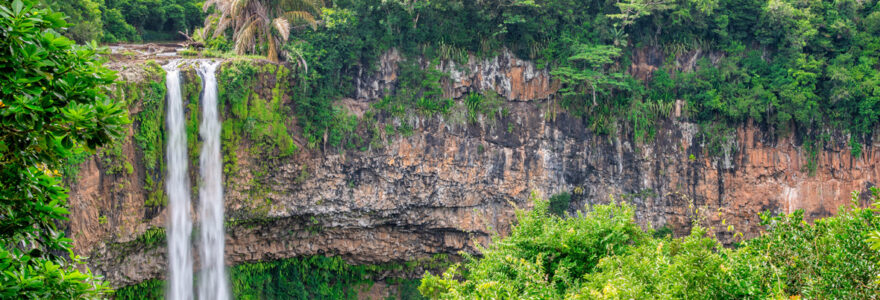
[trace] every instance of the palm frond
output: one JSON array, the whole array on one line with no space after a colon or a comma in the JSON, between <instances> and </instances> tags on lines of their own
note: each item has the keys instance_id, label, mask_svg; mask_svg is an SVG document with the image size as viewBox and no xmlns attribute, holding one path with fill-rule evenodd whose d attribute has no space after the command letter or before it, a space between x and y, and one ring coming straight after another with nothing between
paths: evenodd
<instances>
[{"instance_id":1,"label":"palm frond","mask_svg":"<svg viewBox=\"0 0 880 300\"><path fill-rule=\"evenodd\" d=\"M217 24L216 28L214 30L213 34L213 38L216 38L225 33L226 29L233 23L232 19L227 17L223 18L221 17Z\"/></svg>"},{"instance_id":2,"label":"palm frond","mask_svg":"<svg viewBox=\"0 0 880 300\"><path fill-rule=\"evenodd\" d=\"M279 53L280 48L289 41L292 29L297 28L304 23L316 30L318 23L318 17L324 4L324 0L205 0L203 10L207 11L214 8L214 16L205 20L205 31L198 33L205 36L212 32L215 38L227 33L229 28L233 28L234 51L239 54L253 53L256 49L256 45L265 43L267 47L265 51L269 52L269 59L276 58L281 54L294 60L307 71L307 67L301 53L293 53L293 57L283 52Z\"/></svg>"},{"instance_id":3,"label":"palm frond","mask_svg":"<svg viewBox=\"0 0 880 300\"><path fill-rule=\"evenodd\" d=\"M209 32L208 27L201 27L203 28L198 28L194 30L193 34L193 38L198 41L201 42L205 42L208 40L208 36L207 32Z\"/></svg>"},{"instance_id":4,"label":"palm frond","mask_svg":"<svg viewBox=\"0 0 880 300\"><path fill-rule=\"evenodd\" d=\"M316 15L320 13L320 8L325 6L322 0L283 0L277 7L283 11L302 11L307 12L313 15Z\"/></svg>"},{"instance_id":5,"label":"palm frond","mask_svg":"<svg viewBox=\"0 0 880 300\"><path fill-rule=\"evenodd\" d=\"M296 41L289 49L289 50L284 52L285 56L289 59L295 59L296 65L304 69L305 73L308 73L308 64L304 57L304 52L301 46L303 42L301 41Z\"/></svg>"},{"instance_id":6,"label":"palm frond","mask_svg":"<svg viewBox=\"0 0 880 300\"><path fill-rule=\"evenodd\" d=\"M283 14L284 18L293 23L305 23L312 27L313 30L317 28L317 22L314 16L310 13L306 11L288 11Z\"/></svg>"},{"instance_id":7,"label":"palm frond","mask_svg":"<svg viewBox=\"0 0 880 300\"><path fill-rule=\"evenodd\" d=\"M275 18L272 23L273 27L277 30L282 41L286 42L288 40L290 33L290 25L289 23L286 19L278 17L280 18Z\"/></svg>"},{"instance_id":8,"label":"palm frond","mask_svg":"<svg viewBox=\"0 0 880 300\"><path fill-rule=\"evenodd\" d=\"M273 62L279 62L279 58L277 48L277 43L276 38L271 36L272 35L268 35L267 38L267 53L267 59Z\"/></svg>"},{"instance_id":9,"label":"palm frond","mask_svg":"<svg viewBox=\"0 0 880 300\"><path fill-rule=\"evenodd\" d=\"M202 8L203 12L207 12L212 6L216 6L218 10L223 10L223 5L229 0L206 0L203 5Z\"/></svg>"},{"instance_id":10,"label":"palm frond","mask_svg":"<svg viewBox=\"0 0 880 300\"><path fill-rule=\"evenodd\" d=\"M265 23L270 23L271 18L269 16L269 12L267 7L260 1L250 0L252 3L250 13L255 15L265 21Z\"/></svg>"},{"instance_id":11,"label":"palm frond","mask_svg":"<svg viewBox=\"0 0 880 300\"><path fill-rule=\"evenodd\" d=\"M249 48L253 48L255 44L255 38L257 34L258 26L258 20L254 17L249 23L236 33L234 37L235 43L235 49L236 53L241 54L245 54Z\"/></svg>"},{"instance_id":12,"label":"palm frond","mask_svg":"<svg viewBox=\"0 0 880 300\"><path fill-rule=\"evenodd\" d=\"M246 6L249 4L250 0L231 0L231 2L230 6L228 10L229 14L235 16L241 15L243 11L245 11Z\"/></svg>"}]
</instances>

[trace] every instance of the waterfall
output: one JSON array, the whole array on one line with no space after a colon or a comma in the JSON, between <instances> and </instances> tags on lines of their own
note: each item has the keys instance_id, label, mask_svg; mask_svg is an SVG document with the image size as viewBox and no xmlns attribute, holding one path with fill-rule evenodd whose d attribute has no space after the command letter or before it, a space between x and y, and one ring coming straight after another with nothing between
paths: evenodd
<instances>
[{"instance_id":1,"label":"waterfall","mask_svg":"<svg viewBox=\"0 0 880 300\"><path fill-rule=\"evenodd\" d=\"M220 137L221 125L219 121L217 97L217 86L215 72L219 62L210 62L204 61L200 64L199 73L203 80L202 109L202 119L200 127L200 135L203 142L200 157L200 169L201 183L199 191L199 212L201 220L201 255L202 269L199 281L199 299L226 300L230 298L225 272L224 247L225 242L224 221L224 206L222 186L222 162L220 152Z\"/></svg>"},{"instance_id":2,"label":"waterfall","mask_svg":"<svg viewBox=\"0 0 880 300\"><path fill-rule=\"evenodd\" d=\"M203 141L200 158L200 170L201 184L199 189L200 245L201 272L198 295L200 299L225 300L230 299L225 270L224 249L225 243L224 220L224 206L222 186L222 162L220 152L220 134L221 126L218 115L217 88L215 72L220 62L201 61L197 70L203 82L201 104L203 117L200 127L200 136ZM165 298L173 300L193 300L193 259L190 240L192 233L190 186L187 174L188 162L185 120L180 84L181 78L178 66L179 61L174 60L163 68L166 70L167 104L167 170L166 185L168 197L168 287Z\"/></svg>"},{"instance_id":3,"label":"waterfall","mask_svg":"<svg viewBox=\"0 0 880 300\"><path fill-rule=\"evenodd\" d=\"M166 71L167 103L167 111L166 115L168 136L166 153L167 157L167 165L166 190L168 197L168 209L169 213L167 228L168 254L168 287L166 298L173 300L192 300L193 265L190 244L190 239L192 228L192 222L190 218L190 190L187 172L188 165L187 156L187 146L182 98L180 88L180 72L177 66L177 61L173 61L165 67Z\"/></svg>"}]
</instances>

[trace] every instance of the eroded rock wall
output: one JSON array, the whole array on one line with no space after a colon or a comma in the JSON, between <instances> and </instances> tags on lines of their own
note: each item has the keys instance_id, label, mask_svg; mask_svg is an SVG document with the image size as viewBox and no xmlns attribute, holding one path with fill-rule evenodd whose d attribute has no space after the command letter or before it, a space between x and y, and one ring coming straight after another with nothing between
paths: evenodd
<instances>
[{"instance_id":1,"label":"eroded rock wall","mask_svg":"<svg viewBox=\"0 0 880 300\"><path fill-rule=\"evenodd\" d=\"M462 64L450 60L442 61L437 65L429 66L449 75L449 79L443 82L444 97L458 99L470 92L479 91L493 91L510 101L525 101L549 99L559 88L559 81L552 79L547 69L539 69L534 62L518 59L510 50L503 50L499 55L489 58L478 58L470 55L467 63ZM357 77L355 99L362 101L373 101L379 99L389 91L394 91L398 77L398 63L405 59L396 49L392 49L381 56L375 73ZM419 62L424 67L428 67L423 60Z\"/></svg>"},{"instance_id":2,"label":"eroded rock wall","mask_svg":"<svg viewBox=\"0 0 880 300\"><path fill-rule=\"evenodd\" d=\"M490 234L509 232L515 207L529 207L528 197L533 190L546 197L559 192L572 192L570 211L608 201L611 195L635 205L637 220L646 227L668 226L678 234L686 234L693 219L700 218L725 242L735 239L723 221L748 237L759 234L758 213L767 210L780 214L803 208L810 219L828 216L850 200L850 191L865 191L880 180L880 143L866 144L860 157L853 157L840 136L820 150L815 173L806 171L807 154L798 141L773 135L755 125L743 125L731 139L731 150L720 156L707 156L696 125L674 117L663 121L654 140L636 143L626 125L620 122L616 134L598 135L589 130L587 120L561 113L551 118L546 112L556 85L545 70L535 70L533 65L502 54L499 58L470 62L466 72L453 76L445 91L455 98L474 90L494 90L505 98L508 114L493 121L483 120L478 124L456 123L440 117L400 120L385 116L381 122L411 122L415 128L412 136L387 138L385 146L364 151L304 150L265 168L258 199L246 184L253 179L259 157L239 156L240 173L227 175L226 199L229 222L227 233L227 263L232 264L305 255L339 255L354 263L376 263L413 260L439 253L475 252L474 242L487 242ZM71 228L90 237L77 240L77 250L90 256L90 266L118 287L164 276L165 243L145 247L135 239L150 226L163 226L163 208L154 211L144 208L136 183L107 201L108 178L97 164L87 161L71 197L72 214ZM396 80L395 53L385 54L378 74L360 79L357 102L373 102ZM92 219L95 211L113 211L108 224L97 224Z\"/></svg>"}]
</instances>

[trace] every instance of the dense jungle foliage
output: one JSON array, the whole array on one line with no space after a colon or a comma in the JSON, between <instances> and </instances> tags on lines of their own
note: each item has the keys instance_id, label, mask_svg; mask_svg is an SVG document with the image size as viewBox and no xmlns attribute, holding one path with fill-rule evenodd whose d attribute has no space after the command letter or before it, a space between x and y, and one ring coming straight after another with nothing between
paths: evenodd
<instances>
[{"instance_id":1,"label":"dense jungle foliage","mask_svg":"<svg viewBox=\"0 0 880 300\"><path fill-rule=\"evenodd\" d=\"M99 297L109 288L80 263L80 258L72 253L72 239L65 237L59 226L69 212L66 208L67 192L61 180L61 172L67 160L86 152L94 153L96 148L109 144L122 135L124 125L129 122L127 112L120 102L107 98L108 87L116 78L115 73L104 67L96 55L95 45L79 46L58 33L67 25L62 14L38 8L30 1L0 1L0 114L0 299L66 299Z\"/></svg>"},{"instance_id":2,"label":"dense jungle foliage","mask_svg":"<svg viewBox=\"0 0 880 300\"><path fill-rule=\"evenodd\" d=\"M633 206L612 200L610 204L588 207L585 213L561 216L554 214L550 201L536 199L533 211L517 211L517 224L507 238L495 238L487 248L481 249L482 258L466 257L465 263L454 265L441 275L426 274L419 289L423 295L433 299L771 299L872 299L880 293L880 247L876 230L880 229L880 190L874 188L870 208L859 208L859 194L853 193L852 204L841 208L837 216L818 220L811 226L804 221L802 211L780 216L761 215L762 223L768 230L759 237L739 242L732 248L725 248L696 218L690 235L678 238L652 231L645 232L635 223Z\"/></svg>"},{"instance_id":3,"label":"dense jungle foliage","mask_svg":"<svg viewBox=\"0 0 880 300\"><path fill-rule=\"evenodd\" d=\"M394 263L379 265L352 265L338 257L313 256L243 264L231 267L229 275L233 295L235 299L358 299L358 292L369 290L377 278L388 271L407 272L417 269L435 269L449 267L448 258L444 255L437 255L432 258L417 260L402 264ZM162 299L164 294L164 280L151 280L139 284L121 288L114 293L116 299L126 300L143 299ZM397 278L382 278L387 283L397 285L396 289L389 290L386 297L390 299L424 299L417 289L419 283L419 279Z\"/></svg>"},{"instance_id":4,"label":"dense jungle foliage","mask_svg":"<svg viewBox=\"0 0 880 300\"><path fill-rule=\"evenodd\" d=\"M311 147L330 145L364 149L372 139L344 142L352 138L353 126L375 134L382 128L367 128L373 124L367 119L353 125L339 120L346 114L333 104L336 99L354 94L354 76L373 70L379 55L395 47L410 59L401 63L402 72L411 65L416 69L388 98L393 105L381 111L452 115L457 110L437 90L436 82L447 75L432 69L443 59L464 62L471 56L490 57L508 48L520 58L535 60L562 83L562 88L549 105L587 119L596 133L612 133L620 126L630 130L638 140L651 140L658 121L668 117L676 99L685 100L684 118L700 124L710 155L730 150L724 148L732 128L752 120L781 136L795 134L805 139L814 155L835 131L845 133L854 156L860 156L863 144L869 141L880 117L880 7L877 0L802 1L786 0L682 0L666 2L639 0L613 1L558 0L419 1L415 0L345 0L318 2L289 0L285 2L309 3L296 12L316 18L315 27L288 22L290 32L261 27L267 38L238 40L250 27L225 28L226 35L216 35L217 21L209 17L206 31L216 34L201 36L209 54L235 50L239 53L272 54L280 41L282 54L294 67L302 92L295 93L295 111ZM660 67L644 82L627 73L634 53L642 51L659 57ZM548 118L556 112L548 108Z\"/></svg>"},{"instance_id":5,"label":"dense jungle foliage","mask_svg":"<svg viewBox=\"0 0 880 300\"><path fill-rule=\"evenodd\" d=\"M684 100L683 119L698 123L709 154L724 153L732 129L752 121L780 135L801 137L811 160L836 131L846 134L853 156L862 156L862 145L870 142L880 119L880 2L876 0L679 0L675 1L495 0L470 1L370 0L210 0L1 0L0 13L0 187L0 297L49 298L100 297L108 287L81 267L57 226L65 217L67 195L60 177L86 155L99 154L114 172L132 172L132 166L119 163L120 146L112 144L129 122L124 109L134 97L143 100L143 112L135 116L135 142L143 152L150 206L162 205L162 101L164 93L161 76L138 86L121 87L108 99L115 75L101 65L94 42L132 42L181 39L180 30L205 47L193 55L233 57L248 54L285 62L284 67L238 64L222 70L221 96L230 118L224 124L224 152L233 153L238 138L253 139L252 153L269 159L286 157L300 148L359 149L382 146L384 136L413 134L412 116L440 116L451 122L478 123L506 114L504 103L493 93L472 92L462 99L444 99L439 83L450 76L434 68L444 60L458 62L495 56L506 50L548 69L561 83L561 90L542 105L549 120L559 111L586 119L596 133L631 132L638 141L650 141L659 121L669 117L675 100ZM764 217L767 234L726 249L697 221L690 236L675 238L643 232L633 221L632 208L621 202L597 206L577 217L565 216L566 194L537 202L534 212L520 212L515 232L485 248L482 259L473 258L441 275L426 275L420 291L430 298L756 298L796 296L811 298L866 298L878 294L878 208L844 208L838 216L807 225L800 214ZM255 297L352 297L346 283L362 282L364 270L321 257L235 267L232 274L237 295ZM359 119L335 102L354 93L355 77L374 71L379 56L396 48L406 59L399 64L401 82ZM627 72L636 53L656 53L660 58L660 66L644 81ZM268 96L251 93L256 75L282 79ZM118 291L118 298L152 295L135 287ZM295 142L289 126L294 114L305 140ZM139 285L159 294L161 283L150 282ZM402 120L393 124L379 124L379 115ZM289 279L288 283L266 280L265 273ZM227 169L236 167L233 155L224 156ZM196 123L188 123L188 134L195 136ZM307 267L328 271L308 274ZM151 230L151 241L162 235Z\"/></svg>"},{"instance_id":6,"label":"dense jungle foliage","mask_svg":"<svg viewBox=\"0 0 880 300\"><path fill-rule=\"evenodd\" d=\"M85 43L90 41L107 42L133 42L181 40L185 37L177 32L192 33L197 26L201 26L205 15L202 9L202 1L194 0L39 0L41 6L47 7L66 15L69 25L63 34L79 43Z\"/></svg>"}]
</instances>

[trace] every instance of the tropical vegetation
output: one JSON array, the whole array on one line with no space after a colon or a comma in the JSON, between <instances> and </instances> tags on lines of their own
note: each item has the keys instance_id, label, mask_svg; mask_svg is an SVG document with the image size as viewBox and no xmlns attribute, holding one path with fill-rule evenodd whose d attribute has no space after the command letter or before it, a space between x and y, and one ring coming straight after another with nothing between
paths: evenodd
<instances>
[{"instance_id":1,"label":"tropical vegetation","mask_svg":"<svg viewBox=\"0 0 880 300\"><path fill-rule=\"evenodd\" d=\"M118 78L103 65L98 43L188 40L188 55L235 58L220 70L219 96L224 114L223 143L225 173L236 172L238 147L246 144L250 154L262 158L259 173L302 149L332 151L366 150L384 147L388 137L412 135L420 119L436 118L463 125L491 125L508 114L507 103L492 91L470 91L458 100L445 97L441 84L452 76L441 68L508 53L544 68L559 82L559 91L539 104L549 123L562 113L586 122L592 134L623 134L640 143L651 142L660 124L673 117L673 107L680 106L679 119L698 124L702 156L729 153L733 128L755 123L774 137L794 136L806 156L810 172L831 137L844 138L853 159L864 159L864 146L875 142L880 115L880 2L876 0L679 0L662 2L646 0L595 1L577 0L325 0L3 0L0 4L0 267L0 298L105 298L109 287L82 265L62 227L67 214L64 176L75 176L75 164L96 153L111 173L134 173L133 165L123 161L119 137L130 129L142 160L148 208L163 206L164 88L161 69L154 62L144 67L150 80L109 90ZM876 189L871 207L841 207L837 216L807 223L802 213L760 216L766 229L761 236L724 245L696 218L688 236L675 237L644 228L634 220L633 206L621 201L589 207L571 216L571 194L563 193L544 200L534 198L534 210L519 210L513 231L440 274L426 273L418 289L424 297L439 299L504 298L870 298L880 294L880 229ZM243 298L347 298L390 266L352 266L339 259L318 256L241 265L232 269L233 293ZM397 84L357 117L337 102L356 95L357 81L375 72L377 59L392 50L401 54ZM187 88L189 149L197 149L198 83L190 79ZM162 282L156 280L121 289L114 296L122 299L161 296ZM164 230L154 227L133 242L152 246L164 239ZM399 279L409 295L416 298L413 279ZM130 128L126 107L141 100ZM258 173L249 196L260 197ZM255 92L256 86L268 86L272 94ZM296 180L310 176L304 166Z\"/></svg>"},{"instance_id":2,"label":"tropical vegetation","mask_svg":"<svg viewBox=\"0 0 880 300\"><path fill-rule=\"evenodd\" d=\"M880 189L873 188L872 207L859 208L860 196L854 191L851 204L841 208L837 216L806 223L802 209L787 215L771 216L768 212L760 217L767 231L754 239L741 241L727 248L696 218L689 236L677 237L651 230L644 232L635 221L633 205L611 199L610 203L585 208L585 213L561 216L552 213L550 201L534 198L534 210L517 212L517 224L507 238L496 237L488 247L480 249L481 257L465 255L465 263L454 265L440 275L426 273L419 288L423 295L432 299L772 299L789 298L822 299L870 299L880 293L880 254L867 238L880 228Z\"/></svg>"},{"instance_id":3,"label":"tropical vegetation","mask_svg":"<svg viewBox=\"0 0 880 300\"><path fill-rule=\"evenodd\" d=\"M104 42L130 42L183 40L184 36L178 32L192 34L196 27L202 25L205 14L202 8L202 1L194 0L39 0L39 5L65 14L69 25L66 30L60 31L66 36L80 43L86 43L91 41Z\"/></svg>"},{"instance_id":4,"label":"tropical vegetation","mask_svg":"<svg viewBox=\"0 0 880 300\"><path fill-rule=\"evenodd\" d=\"M109 288L80 263L80 258L72 253L72 240L64 236L58 225L67 216L66 201L68 196L59 172L65 161L84 151L94 152L96 148L112 142L122 134L122 126L128 122L128 115L123 106L107 97L107 86L117 78L113 72L103 67L96 55L95 45L80 46L58 33L67 26L63 14L36 7L34 2L17 0L0 3L0 110L0 299L66 299L99 297Z\"/></svg>"},{"instance_id":5,"label":"tropical vegetation","mask_svg":"<svg viewBox=\"0 0 880 300\"><path fill-rule=\"evenodd\" d=\"M320 13L320 1L305 0L261 1L255 0L208 0L205 4L206 8L215 7L218 14L208 19L207 27L200 29L201 39L207 40L209 33L211 38L215 38L226 33L227 29L231 29L233 33L234 49L237 54L256 53L265 54L269 60L275 62L279 62L279 49L288 39L292 30L296 30L302 22L314 29L317 23L315 17ZM264 47L265 51L258 51L256 46Z\"/></svg>"},{"instance_id":6,"label":"tropical vegetation","mask_svg":"<svg viewBox=\"0 0 880 300\"><path fill-rule=\"evenodd\" d=\"M297 90L293 106L310 146L342 146L350 143L333 142L353 139L335 100L353 95L355 78L372 71L379 56L393 48L402 53L401 71L413 70L390 95L393 105L384 110L453 116L457 110L430 87L449 74L433 74L441 61L465 62L470 59L491 57L506 49L521 58L535 61L561 82L561 88L545 108L552 119L558 110L585 119L595 133L630 132L637 140L650 142L660 121L667 119L676 100L684 101L680 117L698 124L708 154L727 152L732 129L752 121L778 136L795 135L807 143L811 161L835 133L842 133L855 156L862 154L862 145L870 141L880 119L880 30L880 6L877 1L709 0L687 0L664 2L633 0L604 2L579 0L550 1L534 0L450 1L372 0L337 0L318 5L304 5L309 1L240 1L220 7L215 17L209 17L203 41L210 51L266 54L273 61L276 55L296 66ZM630 69L634 55L656 57L652 71L635 78ZM375 133L371 120L360 120L355 129ZM350 148L368 148L372 139L351 142ZM297 13L285 19L289 25L277 18L290 11ZM295 16L305 21L296 26ZM281 3L296 2L284 9ZM269 12L253 17L261 9ZM396 132L409 130L403 125Z\"/></svg>"},{"instance_id":7,"label":"tropical vegetation","mask_svg":"<svg viewBox=\"0 0 880 300\"><path fill-rule=\"evenodd\" d=\"M353 265L338 257L312 256L241 264L230 268L230 281L234 299L358 299L358 292L369 290L377 279L398 285L396 289L388 291L387 298L396 299L423 299L417 289L419 283L418 279L404 278L382 278L383 273L392 271L396 272L411 273L415 270L442 268L448 266L447 257L441 254L430 258L403 263L392 263L376 265ZM163 299L165 281L159 280L149 280L136 285L128 286L117 290L114 296L118 299Z\"/></svg>"}]
</instances>

